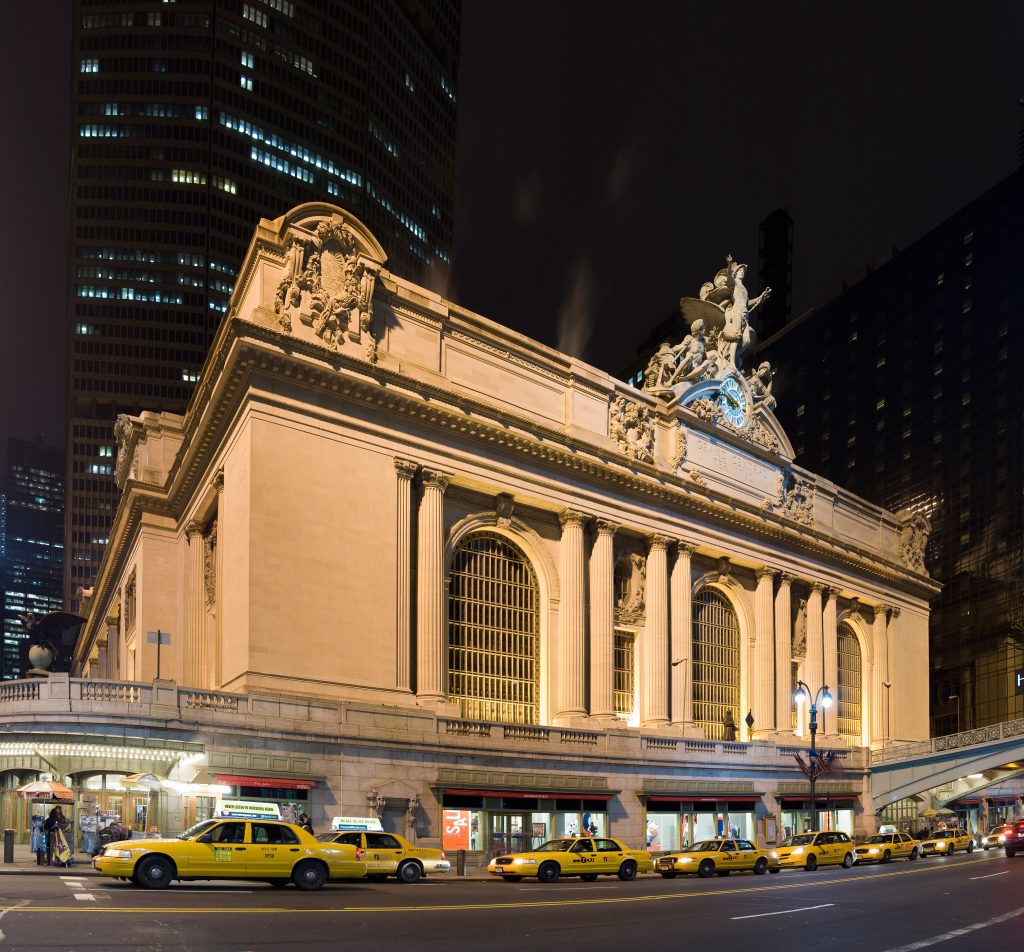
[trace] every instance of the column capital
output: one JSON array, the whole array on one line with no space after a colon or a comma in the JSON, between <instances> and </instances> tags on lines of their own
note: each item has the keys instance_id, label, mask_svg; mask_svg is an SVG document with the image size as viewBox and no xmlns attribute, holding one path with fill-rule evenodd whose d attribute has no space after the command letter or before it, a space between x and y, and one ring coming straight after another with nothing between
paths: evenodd
<instances>
[{"instance_id":1,"label":"column capital","mask_svg":"<svg viewBox=\"0 0 1024 952\"><path fill-rule=\"evenodd\" d=\"M648 537L648 543L651 550L657 549L666 550L671 540L667 537L663 535L655 533Z\"/></svg>"},{"instance_id":2,"label":"column capital","mask_svg":"<svg viewBox=\"0 0 1024 952\"><path fill-rule=\"evenodd\" d=\"M438 489L443 494L450 484L452 478L450 474L435 470L423 469L422 474L423 485Z\"/></svg>"},{"instance_id":3,"label":"column capital","mask_svg":"<svg viewBox=\"0 0 1024 952\"><path fill-rule=\"evenodd\" d=\"M888 606L889 613L892 620L899 618L901 614L901 608L894 606Z\"/></svg>"},{"instance_id":4,"label":"column capital","mask_svg":"<svg viewBox=\"0 0 1024 952\"><path fill-rule=\"evenodd\" d=\"M792 573L781 571L779 574L780 585L785 586L789 586L795 581L795 577Z\"/></svg>"},{"instance_id":5,"label":"column capital","mask_svg":"<svg viewBox=\"0 0 1024 952\"><path fill-rule=\"evenodd\" d=\"M692 558L697 549L693 544L681 541L677 541L675 544L676 552L677 556L684 556Z\"/></svg>"},{"instance_id":6,"label":"column capital","mask_svg":"<svg viewBox=\"0 0 1024 952\"><path fill-rule=\"evenodd\" d=\"M204 523L198 519L194 519L185 524L185 532L187 540L190 541L193 535L203 535Z\"/></svg>"},{"instance_id":7,"label":"column capital","mask_svg":"<svg viewBox=\"0 0 1024 952\"><path fill-rule=\"evenodd\" d=\"M840 590L838 588L831 586L826 586L826 590L829 600L837 600L840 594Z\"/></svg>"},{"instance_id":8,"label":"column capital","mask_svg":"<svg viewBox=\"0 0 1024 952\"><path fill-rule=\"evenodd\" d=\"M777 570L769 566L761 566L756 569L756 578L760 581L764 579L774 580L777 573Z\"/></svg>"},{"instance_id":9,"label":"column capital","mask_svg":"<svg viewBox=\"0 0 1024 952\"><path fill-rule=\"evenodd\" d=\"M224 487L224 471L222 467L214 474L212 481L212 485L217 494L223 493Z\"/></svg>"},{"instance_id":10,"label":"column capital","mask_svg":"<svg viewBox=\"0 0 1024 952\"><path fill-rule=\"evenodd\" d=\"M415 476L418 469L418 464L412 461L404 459L396 456L393 460L396 472L400 478L411 479Z\"/></svg>"},{"instance_id":11,"label":"column capital","mask_svg":"<svg viewBox=\"0 0 1024 952\"><path fill-rule=\"evenodd\" d=\"M606 535L613 536L621 527L620 525L604 518L597 518L594 522L595 529L598 535Z\"/></svg>"},{"instance_id":12,"label":"column capital","mask_svg":"<svg viewBox=\"0 0 1024 952\"><path fill-rule=\"evenodd\" d=\"M558 514L559 522L563 529L569 526L582 526L587 522L589 517L584 513L575 510L567 509L563 509Z\"/></svg>"},{"instance_id":13,"label":"column capital","mask_svg":"<svg viewBox=\"0 0 1024 952\"><path fill-rule=\"evenodd\" d=\"M824 592L825 588L824 584L820 582L813 582L810 587L811 587L811 592L820 595Z\"/></svg>"}]
</instances>

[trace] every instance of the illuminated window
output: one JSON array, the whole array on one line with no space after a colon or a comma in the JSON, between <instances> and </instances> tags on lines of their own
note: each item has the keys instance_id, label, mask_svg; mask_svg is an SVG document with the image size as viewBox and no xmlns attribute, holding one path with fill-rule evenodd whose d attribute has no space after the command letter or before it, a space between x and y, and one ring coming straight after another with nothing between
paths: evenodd
<instances>
[{"instance_id":1,"label":"illuminated window","mask_svg":"<svg viewBox=\"0 0 1024 952\"><path fill-rule=\"evenodd\" d=\"M739 720L739 630L735 613L725 597L712 589L704 589L693 599L693 714L696 724L704 729L707 737L713 739L725 739L724 716L730 711L734 719Z\"/></svg>"},{"instance_id":2,"label":"illuminated window","mask_svg":"<svg viewBox=\"0 0 1024 952\"><path fill-rule=\"evenodd\" d=\"M244 90L249 91L253 91L253 83L251 78L243 74L240 77L240 85Z\"/></svg>"},{"instance_id":3,"label":"illuminated window","mask_svg":"<svg viewBox=\"0 0 1024 952\"><path fill-rule=\"evenodd\" d=\"M254 58L253 54L243 51L240 58L242 67L253 68L254 64Z\"/></svg>"},{"instance_id":4,"label":"illuminated window","mask_svg":"<svg viewBox=\"0 0 1024 952\"><path fill-rule=\"evenodd\" d=\"M498 534L484 532L472 536L460 545L452 561L448 590L448 694L466 718L535 725L539 721L540 647L539 616L539 591L535 572L523 553L511 542Z\"/></svg>"},{"instance_id":5,"label":"illuminated window","mask_svg":"<svg viewBox=\"0 0 1024 952\"><path fill-rule=\"evenodd\" d=\"M614 709L617 715L627 718L632 717L635 711L635 637L633 633L624 631L616 631L615 636L613 677Z\"/></svg>"},{"instance_id":6,"label":"illuminated window","mask_svg":"<svg viewBox=\"0 0 1024 952\"><path fill-rule=\"evenodd\" d=\"M936 282L937 286L941 286L944 282L944 273L940 271L937 275Z\"/></svg>"},{"instance_id":7,"label":"illuminated window","mask_svg":"<svg viewBox=\"0 0 1024 952\"><path fill-rule=\"evenodd\" d=\"M199 381L199 372L187 369L181 371L181 379L184 381L194 383Z\"/></svg>"},{"instance_id":8,"label":"illuminated window","mask_svg":"<svg viewBox=\"0 0 1024 952\"><path fill-rule=\"evenodd\" d=\"M862 715L862 660L858 639L849 625L844 622L838 628L838 688L836 694L836 711L838 731L851 746L861 746L863 742Z\"/></svg>"},{"instance_id":9,"label":"illuminated window","mask_svg":"<svg viewBox=\"0 0 1024 952\"><path fill-rule=\"evenodd\" d=\"M81 60L80 68L80 72L85 73L97 73L100 71L99 66L99 60L95 58L85 59Z\"/></svg>"},{"instance_id":10,"label":"illuminated window","mask_svg":"<svg viewBox=\"0 0 1024 952\"><path fill-rule=\"evenodd\" d=\"M264 28L268 27L268 19L267 14L257 9L253 6L249 4L244 4L242 10L242 14L244 18Z\"/></svg>"}]
</instances>

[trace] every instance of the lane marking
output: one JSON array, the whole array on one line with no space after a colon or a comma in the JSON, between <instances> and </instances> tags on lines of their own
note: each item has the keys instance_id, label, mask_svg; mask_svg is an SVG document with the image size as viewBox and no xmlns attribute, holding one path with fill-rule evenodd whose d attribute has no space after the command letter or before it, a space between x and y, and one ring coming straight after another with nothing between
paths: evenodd
<instances>
[{"instance_id":1,"label":"lane marking","mask_svg":"<svg viewBox=\"0 0 1024 952\"><path fill-rule=\"evenodd\" d=\"M986 921L980 922L927 939L886 950L886 952L915 952L922 949L969 934L975 931L1004 922L1024 914L1024 906L1017 909Z\"/></svg>"},{"instance_id":2,"label":"lane marking","mask_svg":"<svg viewBox=\"0 0 1024 952\"><path fill-rule=\"evenodd\" d=\"M1008 870L1003 871L983 876L970 877L971 880L977 880L990 878L1007 874Z\"/></svg>"},{"instance_id":3,"label":"lane marking","mask_svg":"<svg viewBox=\"0 0 1024 952\"><path fill-rule=\"evenodd\" d=\"M754 914L742 916L730 917L732 921L789 914L804 911L808 911L833 907L835 903L828 903L819 905L759 914Z\"/></svg>"},{"instance_id":4,"label":"lane marking","mask_svg":"<svg viewBox=\"0 0 1024 952\"><path fill-rule=\"evenodd\" d=\"M96 901L96 897L91 894L86 892L87 893L74 893L74 899L82 901Z\"/></svg>"}]
</instances>

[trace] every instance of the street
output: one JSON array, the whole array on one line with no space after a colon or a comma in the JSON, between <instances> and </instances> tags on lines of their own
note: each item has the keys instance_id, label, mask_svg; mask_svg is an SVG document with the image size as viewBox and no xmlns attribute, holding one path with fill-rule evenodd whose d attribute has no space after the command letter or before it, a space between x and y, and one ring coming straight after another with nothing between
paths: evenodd
<instances>
[{"instance_id":1,"label":"street","mask_svg":"<svg viewBox=\"0 0 1024 952\"><path fill-rule=\"evenodd\" d=\"M274 889L261 883L186 883L161 891L147 891L109 879L77 875L0 875L0 950L172 949L223 950L303 949L402 950L504 950L538 944L562 951L645 948L789 949L805 943L842 952L905 952L937 946L949 951L1020 949L1024 924L1024 858L1008 859L1000 852L840 869L786 870L775 876L664 880L650 874L628 884L609 877L590 884L567 878L554 884L463 881L441 875L409 887L394 882L331 884L318 894Z\"/></svg>"}]
</instances>

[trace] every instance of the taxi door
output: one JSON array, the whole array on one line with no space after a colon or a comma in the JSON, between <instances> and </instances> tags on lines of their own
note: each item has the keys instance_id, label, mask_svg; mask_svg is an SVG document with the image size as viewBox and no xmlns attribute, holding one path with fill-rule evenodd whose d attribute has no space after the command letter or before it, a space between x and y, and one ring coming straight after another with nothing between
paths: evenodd
<instances>
[{"instance_id":1,"label":"taxi door","mask_svg":"<svg viewBox=\"0 0 1024 952\"><path fill-rule=\"evenodd\" d=\"M282 825L250 822L250 841L247 859L249 876L265 875L269 878L289 878L301 850L301 846L298 836L291 830Z\"/></svg>"},{"instance_id":2,"label":"taxi door","mask_svg":"<svg viewBox=\"0 0 1024 952\"><path fill-rule=\"evenodd\" d=\"M820 833L817 839L817 845L820 849L819 860L819 865L834 864L841 861L839 854L838 844L836 844L834 835L830 833Z\"/></svg>"},{"instance_id":3,"label":"taxi door","mask_svg":"<svg viewBox=\"0 0 1024 952\"><path fill-rule=\"evenodd\" d=\"M247 874L247 853L249 848L246 842L246 821L225 821L206 831L210 838L210 842L198 842L194 839L189 843L188 854L188 871L181 874L203 878L212 878L219 879L241 877Z\"/></svg>"},{"instance_id":4,"label":"taxi door","mask_svg":"<svg viewBox=\"0 0 1024 952\"><path fill-rule=\"evenodd\" d=\"M595 839L595 843L598 869L594 871L604 873L617 872L627 857L621 845L614 840L608 839Z\"/></svg>"},{"instance_id":5,"label":"taxi door","mask_svg":"<svg viewBox=\"0 0 1024 952\"><path fill-rule=\"evenodd\" d=\"M368 832L364 834L365 840L365 850L362 859L368 863L368 873L395 874L399 863L405 854L405 849L395 837L386 833Z\"/></svg>"},{"instance_id":6,"label":"taxi door","mask_svg":"<svg viewBox=\"0 0 1024 952\"><path fill-rule=\"evenodd\" d=\"M723 870L733 870L741 868L740 861L741 855L737 849L735 840L726 840L721 843L719 855L716 858L716 864Z\"/></svg>"},{"instance_id":7,"label":"taxi door","mask_svg":"<svg viewBox=\"0 0 1024 952\"><path fill-rule=\"evenodd\" d=\"M568 869L563 870L567 873L576 874L582 873L584 874L600 872L597 861L597 854L594 849L593 840L586 838L577 841L572 847L568 855L569 860Z\"/></svg>"},{"instance_id":8,"label":"taxi door","mask_svg":"<svg viewBox=\"0 0 1024 952\"><path fill-rule=\"evenodd\" d=\"M757 847L751 842L744 840L735 840L737 852L736 868L744 870L752 870L759 854Z\"/></svg>"}]
</instances>

